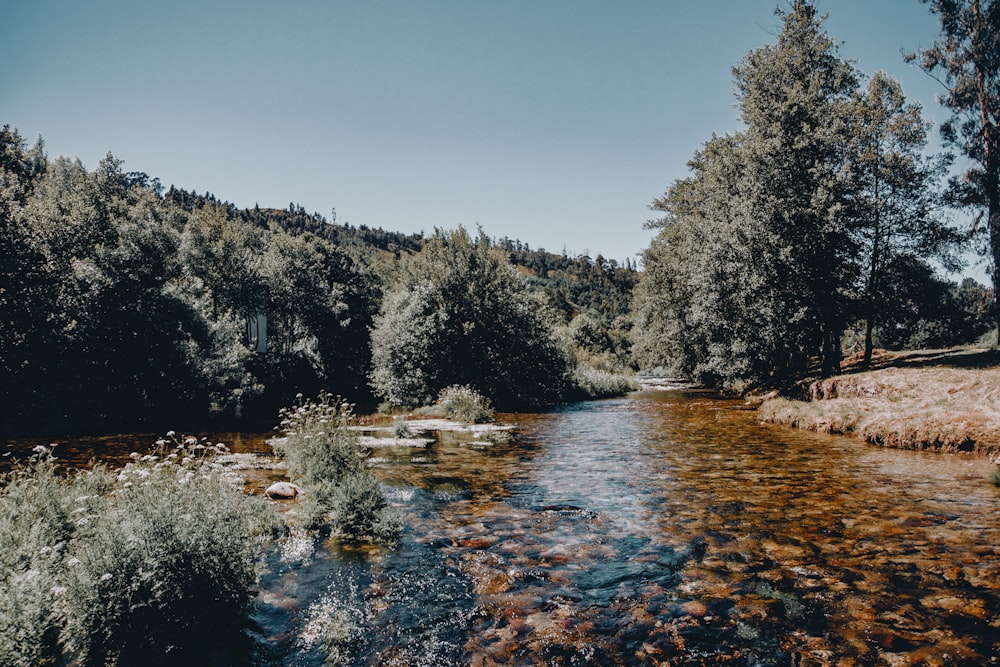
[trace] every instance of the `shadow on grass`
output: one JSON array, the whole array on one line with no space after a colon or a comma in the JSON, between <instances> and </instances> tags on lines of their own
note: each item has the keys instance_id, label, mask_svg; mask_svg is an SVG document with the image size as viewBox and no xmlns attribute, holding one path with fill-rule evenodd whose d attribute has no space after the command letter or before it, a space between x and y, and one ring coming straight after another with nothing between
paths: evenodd
<instances>
[{"instance_id":1,"label":"shadow on grass","mask_svg":"<svg viewBox=\"0 0 1000 667\"><path fill-rule=\"evenodd\" d=\"M876 356L872 361L871 370L892 367L924 367L939 366L970 369L985 368L1000 365L1000 350L992 349L948 349L944 350L923 350L885 354ZM863 370L859 367L851 368L848 372Z\"/></svg>"}]
</instances>

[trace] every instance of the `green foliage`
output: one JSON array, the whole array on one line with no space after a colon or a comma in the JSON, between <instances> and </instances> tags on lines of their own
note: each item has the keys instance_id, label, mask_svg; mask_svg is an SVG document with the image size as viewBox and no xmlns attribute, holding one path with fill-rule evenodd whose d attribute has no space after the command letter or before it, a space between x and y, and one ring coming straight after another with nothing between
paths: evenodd
<instances>
[{"instance_id":1,"label":"green foliage","mask_svg":"<svg viewBox=\"0 0 1000 667\"><path fill-rule=\"evenodd\" d=\"M268 538L273 519L259 499L243 495L241 480L230 478L212 458L210 449L191 438L170 451L138 457L118 474L115 492L89 519L70 546L67 564L67 645L82 656L86 664L105 664L126 660L130 662L175 662L185 656L191 659L238 639L245 626L253 599L262 540Z\"/></svg>"},{"instance_id":2,"label":"green foliage","mask_svg":"<svg viewBox=\"0 0 1000 667\"><path fill-rule=\"evenodd\" d=\"M331 480L336 481L342 474L350 474L364 469L365 461L363 453L357 445L357 436L348 427L353 413L351 405L327 394L321 394L317 400L301 400L296 407L283 409L281 425L285 437L274 441L274 448L277 454L285 459L290 476L308 486Z\"/></svg>"},{"instance_id":3,"label":"green foliage","mask_svg":"<svg viewBox=\"0 0 1000 667\"><path fill-rule=\"evenodd\" d=\"M638 385L632 376L620 373L616 373L584 365L579 365L573 375L574 383L585 398L600 398L620 396L629 392L638 390Z\"/></svg>"},{"instance_id":4,"label":"green foliage","mask_svg":"<svg viewBox=\"0 0 1000 667\"><path fill-rule=\"evenodd\" d=\"M0 135L0 399L4 402L0 431L132 428L218 416L235 416L287 404L298 390L317 391L320 386L363 396L367 390L370 327L381 295L376 275L328 241L309 234L257 227L231 206L193 197L196 207L172 190L165 197L158 182L144 174L124 173L121 162L109 154L91 173L77 160L45 158L41 142L29 149L16 131L5 126Z\"/></svg>"},{"instance_id":5,"label":"green foliage","mask_svg":"<svg viewBox=\"0 0 1000 667\"><path fill-rule=\"evenodd\" d=\"M758 272L764 263L773 275L760 282L762 301L784 329L768 336L765 364L782 374L802 364L786 359L791 346L792 356L819 355L824 373L833 373L839 366L840 351L839 338L846 324L844 285L853 279L851 257L854 250L848 230L843 201L851 192L841 177L844 164L844 144L850 133L850 104L859 76L851 64L840 57L834 41L822 31L823 19L814 5L805 0L795 0L790 11L782 15L783 28L775 43L750 52L734 70L740 108L746 131L739 150L746 177L739 194L745 213L754 222L747 230L751 258L740 267L746 272Z\"/></svg>"},{"instance_id":6,"label":"green foliage","mask_svg":"<svg viewBox=\"0 0 1000 667\"><path fill-rule=\"evenodd\" d=\"M973 343L992 329L992 291L969 277L958 285L938 278L924 262L907 258L898 258L888 269L884 280L885 306L872 333L872 340L877 347L896 350L926 348L940 348ZM858 340L852 348L845 338L845 347L854 351L864 350L864 329L858 328ZM988 346L995 341L982 341Z\"/></svg>"},{"instance_id":7,"label":"green foliage","mask_svg":"<svg viewBox=\"0 0 1000 667\"><path fill-rule=\"evenodd\" d=\"M461 422L471 424L486 423L492 419L493 411L490 401L468 386L453 385L442 390L434 405L450 419Z\"/></svg>"},{"instance_id":8,"label":"green foliage","mask_svg":"<svg viewBox=\"0 0 1000 667\"><path fill-rule=\"evenodd\" d=\"M117 475L100 466L64 478L55 474L55 462L46 450L5 477L0 499L0 653L10 665L60 664L69 655L78 664L95 665L144 662L154 664L204 660L210 651L238 639L246 624L256 580L261 541L267 538L274 519L259 500L244 495L240 484L228 478L213 461L214 450L190 440L160 454L138 457Z\"/></svg>"},{"instance_id":9,"label":"green foliage","mask_svg":"<svg viewBox=\"0 0 1000 667\"><path fill-rule=\"evenodd\" d=\"M637 289L633 353L641 368L665 367L674 374L709 384L726 384L767 377L776 370L792 373L806 344L798 334L805 314L796 310L796 296L784 293L778 263L767 260L776 250L777 235L759 218L752 216L743 191L753 183L746 171L741 136L712 139L689 163L695 175L675 183L665 196L654 203L654 207L666 213L661 231L644 254L645 271Z\"/></svg>"},{"instance_id":10,"label":"green foliage","mask_svg":"<svg viewBox=\"0 0 1000 667\"><path fill-rule=\"evenodd\" d=\"M876 74L865 91L859 90L859 73L838 55L834 42L822 30L822 20L812 2L796 0L783 16L783 29L775 43L750 52L734 71L745 131L709 140L689 163L693 175L675 182L651 207L665 215L649 224L662 230L644 254L645 271L635 293L634 358L645 368L660 367L707 384L781 383L806 371L815 359L826 376L838 371L844 330L859 318L869 322L867 349L871 350L873 332L903 331L908 298L946 298L925 288L935 280L924 258L934 258L950 266L958 235L936 218L934 184L943 162L922 158L926 127L917 106L907 104L895 80Z\"/></svg>"},{"instance_id":11,"label":"green foliage","mask_svg":"<svg viewBox=\"0 0 1000 667\"><path fill-rule=\"evenodd\" d=\"M297 407L283 409L281 427L285 437L272 441L275 452L286 460L290 477L304 489L302 513L305 526L312 528L326 528L348 539L363 541L390 542L396 538L401 527L399 517L390 507L376 480L368 468L365 453L360 447L358 435L348 427L353 413L351 405L327 394L321 394L317 400L301 400Z\"/></svg>"},{"instance_id":12,"label":"green foliage","mask_svg":"<svg viewBox=\"0 0 1000 667\"><path fill-rule=\"evenodd\" d=\"M66 562L71 540L75 537L78 522L91 515L112 482L112 475L101 468L66 479L57 477L54 460L48 450L38 448L39 453L3 477L0 492L0 652L5 664L25 667L55 663L61 653L58 641L65 623L66 581Z\"/></svg>"},{"instance_id":13,"label":"green foliage","mask_svg":"<svg viewBox=\"0 0 1000 667\"><path fill-rule=\"evenodd\" d=\"M380 485L373 475L367 471L343 475L334 489L331 498L333 511L330 516L330 527L335 534L354 540L371 542L392 543L398 538L401 528L401 520L398 514L390 508Z\"/></svg>"},{"instance_id":14,"label":"green foliage","mask_svg":"<svg viewBox=\"0 0 1000 667\"><path fill-rule=\"evenodd\" d=\"M395 438L400 439L412 437L413 433L405 419L395 419L393 422L393 434Z\"/></svg>"},{"instance_id":15,"label":"green foliage","mask_svg":"<svg viewBox=\"0 0 1000 667\"><path fill-rule=\"evenodd\" d=\"M957 264L952 254L961 239L957 231L940 221L940 197L935 186L946 165L946 160L926 158L921 154L926 145L926 127L919 105L907 104L899 83L883 73L875 73L866 90L856 93L853 108L849 164L852 194L849 206L859 279L857 309L865 323L865 363L870 364L876 326L884 330L898 327L902 301L896 293L900 284L913 283L915 278L926 276L934 280L923 259L932 258L953 269ZM927 299L926 304L942 303L941 299Z\"/></svg>"},{"instance_id":16,"label":"green foliage","mask_svg":"<svg viewBox=\"0 0 1000 667\"><path fill-rule=\"evenodd\" d=\"M995 0L972 0L961 2L950 0L922 0L940 20L942 36L929 48L905 57L910 62L917 62L921 68L943 82L947 89L941 100L953 115L941 125L941 134L946 143L960 150L971 162L964 174L952 179L949 194L954 204L976 210L986 223L973 228L986 240L985 247L993 267L995 322L1000 326L1000 305L997 278L1000 267L1000 3Z\"/></svg>"},{"instance_id":17,"label":"green foliage","mask_svg":"<svg viewBox=\"0 0 1000 667\"><path fill-rule=\"evenodd\" d=\"M569 333L572 343L578 348L594 354L598 354L611 350L613 345L608 329L594 317L586 313L582 313L573 318L569 325Z\"/></svg>"},{"instance_id":18,"label":"green foliage","mask_svg":"<svg viewBox=\"0 0 1000 667\"><path fill-rule=\"evenodd\" d=\"M387 292L372 334L373 369L371 379L374 390L392 405L410 407L430 404L441 390L452 385L468 385L500 406L536 405L560 400L568 388L567 358L553 336L550 316L509 262L508 256L482 235L473 240L464 229L449 233L439 232L416 257L404 263L398 283Z\"/></svg>"},{"instance_id":19,"label":"green foliage","mask_svg":"<svg viewBox=\"0 0 1000 667\"><path fill-rule=\"evenodd\" d=\"M631 319L619 316L608 326L594 310L576 315L569 324L558 331L573 363L572 380L574 398L583 399L619 396L639 388L634 381L629 333Z\"/></svg>"}]
</instances>

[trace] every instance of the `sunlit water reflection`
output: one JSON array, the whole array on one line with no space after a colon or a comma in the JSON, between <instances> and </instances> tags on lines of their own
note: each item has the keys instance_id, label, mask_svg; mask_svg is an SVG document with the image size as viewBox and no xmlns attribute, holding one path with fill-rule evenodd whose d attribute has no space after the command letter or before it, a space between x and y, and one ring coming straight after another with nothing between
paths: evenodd
<instances>
[{"instance_id":1,"label":"sunlit water reflection","mask_svg":"<svg viewBox=\"0 0 1000 667\"><path fill-rule=\"evenodd\" d=\"M320 596L341 595L357 623L348 664L683 665L990 664L1000 651L1000 493L985 480L991 466L982 459L874 449L850 439L761 426L741 404L694 392L660 392L568 406L549 414L506 416L519 423L518 438L512 444L487 447L451 442L423 449L379 451L378 471L408 520L403 540L397 549L358 556L323 550L311 565L290 565L267 585L288 590L297 576L310 579L276 625L265 617L270 605L261 604L261 626L282 627L289 638L301 631L309 605ZM323 652L298 649L274 651L273 663L320 664Z\"/></svg>"},{"instance_id":2,"label":"sunlit water reflection","mask_svg":"<svg viewBox=\"0 0 1000 667\"><path fill-rule=\"evenodd\" d=\"M394 549L351 550L333 542L271 554L255 616L256 664L322 665L331 646L351 665L830 665L977 665L997 663L1000 649L1000 491L986 481L992 466L985 459L871 448L852 439L758 425L744 405L697 392L670 391L567 406L549 414L501 416L518 423L517 438L508 444L486 446L449 438L429 447L378 450L376 470L408 526Z\"/></svg>"}]
</instances>

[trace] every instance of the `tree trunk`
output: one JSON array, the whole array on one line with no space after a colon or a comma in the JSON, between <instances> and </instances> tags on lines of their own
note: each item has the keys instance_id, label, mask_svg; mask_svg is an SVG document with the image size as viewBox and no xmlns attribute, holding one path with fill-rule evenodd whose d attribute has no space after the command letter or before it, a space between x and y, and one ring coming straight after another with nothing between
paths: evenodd
<instances>
[{"instance_id":1,"label":"tree trunk","mask_svg":"<svg viewBox=\"0 0 1000 667\"><path fill-rule=\"evenodd\" d=\"M862 366L864 370L868 370L870 367L873 355L873 318L870 314L866 319L865 348Z\"/></svg>"},{"instance_id":2,"label":"tree trunk","mask_svg":"<svg viewBox=\"0 0 1000 667\"><path fill-rule=\"evenodd\" d=\"M840 349L840 336L833 326L827 324L822 333L821 374L826 378L841 372L840 360L841 356Z\"/></svg>"},{"instance_id":3,"label":"tree trunk","mask_svg":"<svg viewBox=\"0 0 1000 667\"><path fill-rule=\"evenodd\" d=\"M997 335L996 346L1000 348L1000 129L995 126L988 126L985 131L986 135L986 169L985 182L987 206L987 220L991 254L993 266L994 307L994 320L997 325Z\"/></svg>"},{"instance_id":4,"label":"tree trunk","mask_svg":"<svg viewBox=\"0 0 1000 667\"><path fill-rule=\"evenodd\" d=\"M1000 349L1000 284L998 280L1000 272L1000 196L996 194L997 186L993 186L994 193L990 203L989 217L990 233L990 248L993 252L993 320L997 327L997 337L994 345Z\"/></svg>"},{"instance_id":5,"label":"tree trunk","mask_svg":"<svg viewBox=\"0 0 1000 667\"><path fill-rule=\"evenodd\" d=\"M1000 208L1000 132L990 111L996 100L991 100L987 84L987 66L980 61L975 63L977 93L985 152L984 158L988 232L990 236L990 247L993 263L994 304L994 318L997 325L997 337L996 346L1000 347L1000 277ZM973 0L972 10L976 25L984 25L979 0ZM995 77L995 71L989 73Z\"/></svg>"},{"instance_id":6,"label":"tree trunk","mask_svg":"<svg viewBox=\"0 0 1000 667\"><path fill-rule=\"evenodd\" d=\"M996 346L1000 348L1000 128L991 126L987 128L986 173L985 183L987 204L987 221L990 238L990 247L993 266L994 307L994 320L997 325L997 335Z\"/></svg>"}]
</instances>

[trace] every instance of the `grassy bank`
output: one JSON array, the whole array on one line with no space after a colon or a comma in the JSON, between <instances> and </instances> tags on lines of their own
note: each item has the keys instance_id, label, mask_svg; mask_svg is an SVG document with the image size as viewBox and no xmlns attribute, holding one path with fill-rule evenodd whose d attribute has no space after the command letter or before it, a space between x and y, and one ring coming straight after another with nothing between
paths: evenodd
<instances>
[{"instance_id":1,"label":"grassy bank","mask_svg":"<svg viewBox=\"0 0 1000 667\"><path fill-rule=\"evenodd\" d=\"M843 374L835 377L802 382L784 396L768 396L759 406L761 421L832 433L855 434L872 444L894 448L973 452L994 456L1000 454L1000 351L962 348L949 350L928 350L904 352L881 352L874 358L871 370L862 371L856 363L847 363Z\"/></svg>"}]
</instances>

